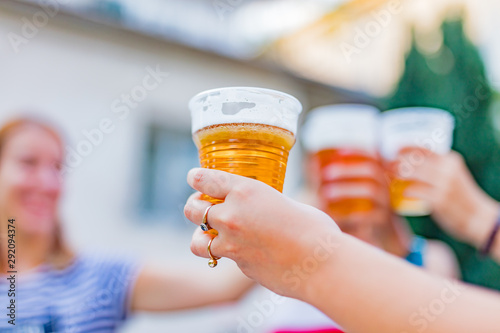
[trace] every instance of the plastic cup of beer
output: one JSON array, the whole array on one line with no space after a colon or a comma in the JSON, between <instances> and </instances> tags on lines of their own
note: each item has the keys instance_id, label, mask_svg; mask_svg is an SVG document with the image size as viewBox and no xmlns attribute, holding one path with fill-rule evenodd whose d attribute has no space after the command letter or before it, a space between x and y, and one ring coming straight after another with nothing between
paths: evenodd
<instances>
[{"instance_id":1,"label":"plastic cup of beer","mask_svg":"<svg viewBox=\"0 0 500 333\"><path fill-rule=\"evenodd\" d=\"M302 104L294 97L285 93L269 89L249 87L229 87L205 91L198 94L191 99L189 104L192 120L192 132L194 143L198 149L201 167L220 170L239 175L259 180L282 192L289 153L295 142L298 118L302 110ZM223 201L205 196L204 199L214 203L219 203Z\"/></svg>"},{"instance_id":2,"label":"plastic cup of beer","mask_svg":"<svg viewBox=\"0 0 500 333\"><path fill-rule=\"evenodd\" d=\"M416 167L424 163L429 152L437 154L446 154L451 150L454 125L454 118L449 112L440 109L421 107L411 107L391 110L382 113L382 130L381 153L383 157L389 164L389 169L391 204L395 212L404 216L422 216L429 215L432 211L430 203L422 199L405 196L406 187L419 182L411 177Z\"/></svg>"},{"instance_id":3,"label":"plastic cup of beer","mask_svg":"<svg viewBox=\"0 0 500 333\"><path fill-rule=\"evenodd\" d=\"M323 203L323 209L331 216L335 218L343 218L355 213L370 212L374 207L374 201L362 191L357 191L358 188L374 181L370 172L363 172L360 168L370 168L374 164L381 165L378 155L379 137L379 110L373 106L357 104L338 104L322 106L311 110L307 117L301 132L301 139L304 147L319 171L315 186L318 190L320 199ZM338 188L338 180L330 176L335 167L341 167L346 170L352 170L352 175L348 178L350 191L343 191L333 199L324 194L329 189Z\"/></svg>"}]
</instances>

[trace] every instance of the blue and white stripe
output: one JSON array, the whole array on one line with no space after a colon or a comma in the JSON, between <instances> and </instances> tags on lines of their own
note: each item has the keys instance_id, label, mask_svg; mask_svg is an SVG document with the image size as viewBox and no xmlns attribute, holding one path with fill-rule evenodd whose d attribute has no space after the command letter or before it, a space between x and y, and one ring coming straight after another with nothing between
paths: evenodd
<instances>
[{"instance_id":1,"label":"blue and white stripe","mask_svg":"<svg viewBox=\"0 0 500 333\"><path fill-rule=\"evenodd\" d=\"M28 273L18 273L16 283L16 327L8 323L7 308L10 300L7 294L9 285L5 275L0 275L0 310L0 332L32 333L47 332L81 333L92 332L114 332L119 325L127 318L132 288L140 270L140 266L136 260L128 260L91 254L79 254L71 265L62 270L56 270L47 265L40 266L36 271Z\"/></svg>"}]
</instances>

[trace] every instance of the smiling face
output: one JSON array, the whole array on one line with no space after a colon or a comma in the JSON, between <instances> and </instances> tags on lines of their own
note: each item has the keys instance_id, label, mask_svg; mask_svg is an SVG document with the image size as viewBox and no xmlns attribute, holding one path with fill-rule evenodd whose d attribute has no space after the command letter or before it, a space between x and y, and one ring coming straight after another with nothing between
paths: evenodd
<instances>
[{"instance_id":1,"label":"smiling face","mask_svg":"<svg viewBox=\"0 0 500 333\"><path fill-rule=\"evenodd\" d=\"M58 205L61 189L61 175L60 168L62 164L63 150L60 139L52 132L39 125L27 123L17 126L9 132L3 140L0 152L0 210L9 217L15 218L18 232L33 235L45 235L53 233L55 229Z\"/></svg>"}]
</instances>

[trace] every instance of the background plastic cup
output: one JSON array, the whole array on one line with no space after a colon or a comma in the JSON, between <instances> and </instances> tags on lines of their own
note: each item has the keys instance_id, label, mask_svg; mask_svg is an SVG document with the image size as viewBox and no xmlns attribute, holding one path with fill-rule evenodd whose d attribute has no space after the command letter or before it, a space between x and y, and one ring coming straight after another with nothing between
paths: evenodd
<instances>
[{"instance_id":1,"label":"background plastic cup","mask_svg":"<svg viewBox=\"0 0 500 333\"><path fill-rule=\"evenodd\" d=\"M318 107L310 111L307 116L301 131L301 141L308 152L314 152L331 148L348 148L357 149L369 152L373 152L377 151L379 143L379 110L373 106L358 104L337 104Z\"/></svg>"},{"instance_id":2,"label":"background plastic cup","mask_svg":"<svg viewBox=\"0 0 500 333\"><path fill-rule=\"evenodd\" d=\"M374 165L380 165L377 149L379 145L379 109L368 105L350 104L339 104L319 107L312 110L308 115L301 132L301 140L311 160L319 172L313 171L314 175L308 175L309 180L314 178L314 183L324 210L335 219L345 218L355 213L371 211L374 207L374 202L366 193L366 188L374 182ZM331 177L331 171L340 170L352 170L352 174L341 181L335 177ZM330 195L335 192L335 196Z\"/></svg>"},{"instance_id":3,"label":"background plastic cup","mask_svg":"<svg viewBox=\"0 0 500 333\"><path fill-rule=\"evenodd\" d=\"M199 151L200 165L205 168L217 169L259 180L282 192L289 152L294 144L298 118L302 108L300 102L291 95L270 89L246 87L230 87L205 91L193 97L188 104L191 111L193 139ZM214 203L221 201L211 198L206 198Z\"/></svg>"},{"instance_id":4,"label":"background plastic cup","mask_svg":"<svg viewBox=\"0 0 500 333\"><path fill-rule=\"evenodd\" d=\"M412 178L412 172L417 165L425 162L425 152L430 151L437 154L445 154L449 152L452 145L454 125L454 119L450 113L444 110L433 108L413 107L396 109L382 113L382 130L381 153L384 159L389 162L391 172L389 176L391 181L390 189L391 193L391 200L393 208L398 214L408 216L423 216L431 213L430 204L420 199L404 196L405 189L417 181ZM398 160L398 155L403 149L406 156L416 155L415 157L402 160Z\"/></svg>"}]
</instances>

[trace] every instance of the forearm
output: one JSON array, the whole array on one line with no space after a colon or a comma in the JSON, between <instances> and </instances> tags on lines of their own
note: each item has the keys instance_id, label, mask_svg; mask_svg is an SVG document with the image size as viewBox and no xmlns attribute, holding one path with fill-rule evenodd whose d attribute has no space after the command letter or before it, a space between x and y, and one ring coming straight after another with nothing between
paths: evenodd
<instances>
[{"instance_id":1,"label":"forearm","mask_svg":"<svg viewBox=\"0 0 500 333\"><path fill-rule=\"evenodd\" d=\"M177 287L173 286L176 290L171 292L176 295L174 304L176 309L181 309L194 308L228 302L234 302L240 299L255 283L241 273L237 267L233 267L234 263L224 260L220 262L227 267L217 267L219 271L211 270L207 265L205 273L201 269L191 271L191 274L185 274L181 277L177 276Z\"/></svg>"},{"instance_id":2,"label":"forearm","mask_svg":"<svg viewBox=\"0 0 500 333\"><path fill-rule=\"evenodd\" d=\"M492 292L488 292L453 281L447 281L427 274L423 271L406 263L399 259L381 252L351 237L341 234L338 238L338 246L329 258L310 279L303 282L308 285L303 290L303 300L312 304L324 312L342 326L347 332L382 332L386 333L417 332L452 332L456 333L485 332L500 332L500 323L497 318L500 313L500 296Z\"/></svg>"},{"instance_id":3,"label":"forearm","mask_svg":"<svg viewBox=\"0 0 500 333\"><path fill-rule=\"evenodd\" d=\"M154 266L146 267L140 275L134 289L132 299L132 309L138 311L168 311L188 309L219 303L237 300L255 284L229 262L225 262L227 267L222 267L217 271L209 271L208 266L205 271L201 268L197 269L191 269L187 267L179 267L175 270L159 269Z\"/></svg>"},{"instance_id":4,"label":"forearm","mask_svg":"<svg viewBox=\"0 0 500 333\"><path fill-rule=\"evenodd\" d=\"M224 302L232 302L240 300L249 290L255 286L255 282L247 277L237 268L235 264L228 259L221 261L221 264L230 266L223 272L218 272L210 271L210 273L214 273L211 278L207 278L199 285L198 292L203 295L203 303L208 304ZM200 279L196 279L198 284L199 280Z\"/></svg>"}]
</instances>

